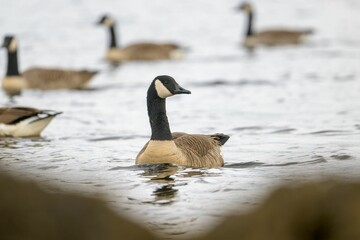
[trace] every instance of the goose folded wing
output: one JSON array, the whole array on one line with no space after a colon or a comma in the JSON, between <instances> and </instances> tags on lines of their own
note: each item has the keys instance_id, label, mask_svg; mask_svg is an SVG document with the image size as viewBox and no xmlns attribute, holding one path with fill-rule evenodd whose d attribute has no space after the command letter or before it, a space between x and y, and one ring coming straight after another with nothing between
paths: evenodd
<instances>
[{"instance_id":1,"label":"goose folded wing","mask_svg":"<svg viewBox=\"0 0 360 240\"><path fill-rule=\"evenodd\" d=\"M0 108L0 123L5 124L14 124L22 120L38 114L39 112L39 110L32 108L18 107L14 107L16 108Z\"/></svg>"},{"instance_id":2,"label":"goose folded wing","mask_svg":"<svg viewBox=\"0 0 360 240\"><path fill-rule=\"evenodd\" d=\"M183 133L184 134L180 135L181 133L176 133L178 134L174 140L177 147L181 149L183 153L189 156L191 156L195 155L198 157L204 157L212 152L214 149L219 147L219 145L212 137L208 135L196 134L187 134Z\"/></svg>"}]
</instances>

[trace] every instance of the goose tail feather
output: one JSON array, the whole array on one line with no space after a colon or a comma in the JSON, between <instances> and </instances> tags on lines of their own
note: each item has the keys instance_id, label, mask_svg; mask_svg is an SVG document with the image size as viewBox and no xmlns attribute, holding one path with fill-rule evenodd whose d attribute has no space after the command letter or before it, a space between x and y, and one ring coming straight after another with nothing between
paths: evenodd
<instances>
[{"instance_id":1,"label":"goose tail feather","mask_svg":"<svg viewBox=\"0 0 360 240\"><path fill-rule=\"evenodd\" d=\"M305 32L303 33L309 35L314 34L315 30L314 32L314 29L306 29L302 32Z\"/></svg>"},{"instance_id":2,"label":"goose tail feather","mask_svg":"<svg viewBox=\"0 0 360 240\"><path fill-rule=\"evenodd\" d=\"M228 140L231 137L222 133L217 133L215 134L211 135L212 138L218 142L221 146L225 144Z\"/></svg>"},{"instance_id":3,"label":"goose tail feather","mask_svg":"<svg viewBox=\"0 0 360 240\"><path fill-rule=\"evenodd\" d=\"M35 117L36 118L32 118L32 120L27 124L31 124L35 122L49 118L52 118L58 115L63 113L64 112L49 110L43 110L39 112Z\"/></svg>"}]
</instances>

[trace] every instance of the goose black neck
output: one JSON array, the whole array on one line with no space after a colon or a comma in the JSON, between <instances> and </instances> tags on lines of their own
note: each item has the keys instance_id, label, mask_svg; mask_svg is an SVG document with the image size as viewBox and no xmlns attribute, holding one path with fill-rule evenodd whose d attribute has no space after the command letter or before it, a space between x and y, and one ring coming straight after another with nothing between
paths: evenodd
<instances>
[{"instance_id":1,"label":"goose black neck","mask_svg":"<svg viewBox=\"0 0 360 240\"><path fill-rule=\"evenodd\" d=\"M168 120L166 113L166 100L159 97L157 95L154 87L150 87L148 91L147 100L148 113L152 132L151 139L152 140L171 140L172 138Z\"/></svg>"},{"instance_id":2,"label":"goose black neck","mask_svg":"<svg viewBox=\"0 0 360 240\"><path fill-rule=\"evenodd\" d=\"M253 35L253 31L252 27L253 23L253 13L254 12L250 11L248 13L248 21L247 25L246 36L251 36Z\"/></svg>"},{"instance_id":3,"label":"goose black neck","mask_svg":"<svg viewBox=\"0 0 360 240\"><path fill-rule=\"evenodd\" d=\"M117 46L117 44L116 37L114 24L109 27L110 33L110 44L109 48L116 48Z\"/></svg>"},{"instance_id":4,"label":"goose black neck","mask_svg":"<svg viewBox=\"0 0 360 240\"><path fill-rule=\"evenodd\" d=\"M8 56L8 60L7 71L6 76L17 76L19 75L18 66L17 50L13 51L7 51Z\"/></svg>"}]
</instances>

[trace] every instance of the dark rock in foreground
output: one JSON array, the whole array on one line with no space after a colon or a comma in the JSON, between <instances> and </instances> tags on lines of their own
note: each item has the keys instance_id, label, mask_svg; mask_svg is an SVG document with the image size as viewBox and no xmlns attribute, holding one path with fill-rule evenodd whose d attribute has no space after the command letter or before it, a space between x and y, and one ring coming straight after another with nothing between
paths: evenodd
<instances>
[{"instance_id":1,"label":"dark rock in foreground","mask_svg":"<svg viewBox=\"0 0 360 240\"><path fill-rule=\"evenodd\" d=\"M316 183L310 183L295 187L282 187L271 194L265 202L255 209L247 214L239 216L229 217L215 229L201 239L207 240L224 239L230 240L234 239L249 240L328 240L360 239L360 183L353 183L330 180Z\"/></svg>"},{"instance_id":2,"label":"dark rock in foreground","mask_svg":"<svg viewBox=\"0 0 360 240\"><path fill-rule=\"evenodd\" d=\"M28 182L16 180L11 177L0 174L0 239L13 240L27 239L30 240L99 240L122 239L120 240L133 239L157 239L146 230L117 215L101 200L68 193L48 193L32 182Z\"/></svg>"}]
</instances>

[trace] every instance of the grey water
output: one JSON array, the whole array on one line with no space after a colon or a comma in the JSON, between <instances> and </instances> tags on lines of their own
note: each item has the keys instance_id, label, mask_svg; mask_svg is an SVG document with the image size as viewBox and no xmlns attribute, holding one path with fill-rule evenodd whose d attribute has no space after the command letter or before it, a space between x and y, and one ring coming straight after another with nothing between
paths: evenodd
<instances>
[{"instance_id":1,"label":"grey water","mask_svg":"<svg viewBox=\"0 0 360 240\"><path fill-rule=\"evenodd\" d=\"M100 191L114 208L166 238L181 238L203 233L230 213L242 211L257 205L277 184L300 182L332 175L358 179L360 171L360 41L360 2L355 0L275 1L257 0L253 2L257 14L255 26L259 30L272 27L313 28L315 32L304 45L273 48L260 48L250 54L241 47L246 17L235 9L239 0L213 1L204 0L192 1L159 0L150 2L145 0L121 1L72 0L56 1L32 0L1 1L0 14L0 37L12 33L19 38L20 70L35 66L82 69L96 69L101 71L93 80L88 91L26 91L12 102L1 92L0 105L19 105L64 111L48 127L39 138L0 138L0 162L2 171L33 178L41 182L89 194ZM232 136L223 148L225 167L218 169L193 169L171 166L152 166L138 167L134 165L136 155L151 135L146 109L146 92L151 80L162 73L173 76L181 86L192 91L191 95L173 97L166 101L171 130L204 134L222 132ZM188 52L184 60L127 63L116 66L108 64L103 58L107 44L107 30L94 24L103 13L110 13L118 22L117 29L120 42L125 45L137 41L174 41L188 48ZM6 55L3 50L0 54L0 76L5 75Z\"/></svg>"}]
</instances>

